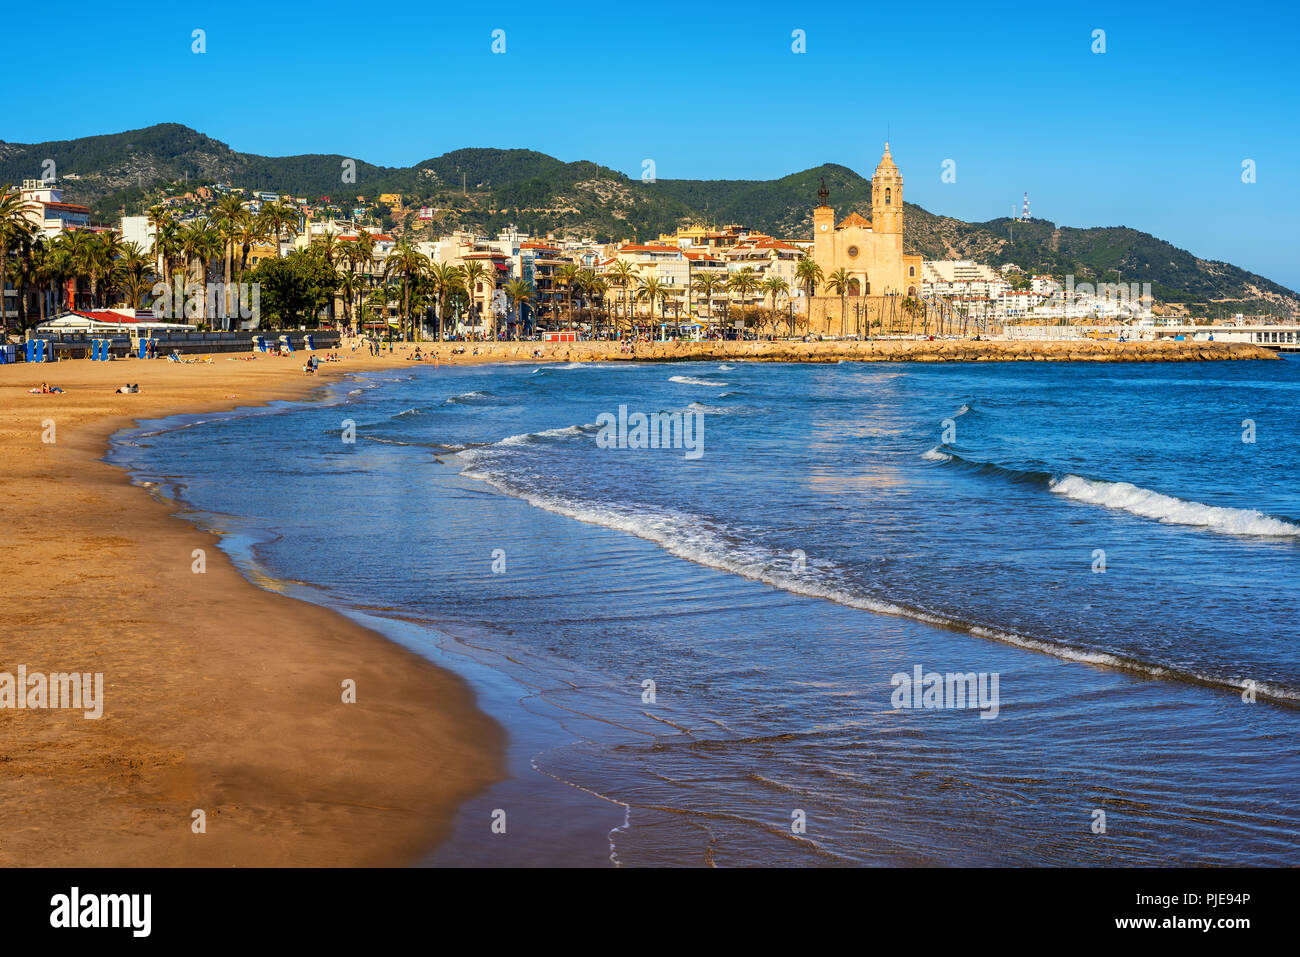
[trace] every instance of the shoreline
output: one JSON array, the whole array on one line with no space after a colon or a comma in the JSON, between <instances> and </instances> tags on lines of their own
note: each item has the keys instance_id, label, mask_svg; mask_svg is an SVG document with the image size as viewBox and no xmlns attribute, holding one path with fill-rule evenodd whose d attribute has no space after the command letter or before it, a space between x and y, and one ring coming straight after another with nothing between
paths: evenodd
<instances>
[{"instance_id":1,"label":"shoreline","mask_svg":"<svg viewBox=\"0 0 1300 957\"><path fill-rule=\"evenodd\" d=\"M386 866L418 863L446 836L461 803L504 775L505 730L479 709L465 680L331 610L261 589L244 578L212 536L177 515L175 504L157 497L104 460L111 436L136 421L304 398L325 381L364 369L401 368L401 358L324 364L321 378L303 376L295 360L228 363L218 356L210 366L135 360L10 366L0 371L0 439L10 479L0 512L0 569L5 585L8 639L0 671L104 673L103 717L88 721L80 710L0 710L0 812L8 828L0 860L6 866ZM67 390L59 395L27 395L43 378ZM342 703L343 680L356 682L356 704ZM141 383L139 394L113 394L125 380ZM205 550L203 575L193 572L195 548ZM205 831L195 833L195 810L203 811ZM52 421L54 443L42 442Z\"/></svg>"},{"instance_id":2,"label":"shoreline","mask_svg":"<svg viewBox=\"0 0 1300 957\"><path fill-rule=\"evenodd\" d=\"M430 354L436 351L445 362L453 349L466 348L466 353L452 357L457 364L502 361L608 361L612 362L677 361L745 361L828 363L843 361L994 362L1153 362L1280 360L1280 354L1250 343L1209 342L1070 340L1063 341L935 340L876 339L864 341L718 341L636 342L634 352L622 352L623 342L594 341L565 343L515 342L422 342L421 349Z\"/></svg>"}]
</instances>

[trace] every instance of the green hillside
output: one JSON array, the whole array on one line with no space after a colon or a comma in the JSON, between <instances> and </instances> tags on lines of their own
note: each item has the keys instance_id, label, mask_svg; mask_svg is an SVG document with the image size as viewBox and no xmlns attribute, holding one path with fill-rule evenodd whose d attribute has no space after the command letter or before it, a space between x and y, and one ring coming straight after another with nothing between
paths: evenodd
<instances>
[{"instance_id":1,"label":"green hillside","mask_svg":"<svg viewBox=\"0 0 1300 957\"><path fill-rule=\"evenodd\" d=\"M568 233L608 242L624 239L645 240L690 223L741 224L782 237L810 237L817 190L824 176L838 218L855 210L870 215L870 181L845 166L828 164L773 180L660 180L648 183L592 162L567 162L528 149L459 149L405 168L382 167L356 160L356 183L343 183L343 155L327 154L267 157L233 151L229 146L179 124L161 124L146 129L39 144L0 143L0 184L40 177L45 160L52 159L66 199L90 205L97 222L112 222L121 214L143 211L164 187L218 182L309 197L377 199L381 193L401 193L405 205L393 227L421 237L462 227L493 233L511 224L531 234ZM1201 259L1154 236L1126 226L1081 228L1059 227L1048 221L967 223L906 204L905 243L908 250L932 259L970 259L993 266L1013 263L1028 272L1073 273L1079 281L1146 281L1160 300L1188 303L1195 311L1298 311L1300 299L1293 291L1234 265ZM420 224L410 211L421 204L437 209L433 222Z\"/></svg>"}]
</instances>

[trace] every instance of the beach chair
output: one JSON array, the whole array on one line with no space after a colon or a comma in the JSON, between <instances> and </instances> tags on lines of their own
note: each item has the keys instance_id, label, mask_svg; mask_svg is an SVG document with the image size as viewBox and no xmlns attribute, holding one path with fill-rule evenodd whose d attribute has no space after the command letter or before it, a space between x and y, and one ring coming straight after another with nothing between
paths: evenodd
<instances>
[{"instance_id":1,"label":"beach chair","mask_svg":"<svg viewBox=\"0 0 1300 957\"><path fill-rule=\"evenodd\" d=\"M173 351L172 353L168 354L167 359L170 362L177 363L181 363L182 360L177 352Z\"/></svg>"}]
</instances>

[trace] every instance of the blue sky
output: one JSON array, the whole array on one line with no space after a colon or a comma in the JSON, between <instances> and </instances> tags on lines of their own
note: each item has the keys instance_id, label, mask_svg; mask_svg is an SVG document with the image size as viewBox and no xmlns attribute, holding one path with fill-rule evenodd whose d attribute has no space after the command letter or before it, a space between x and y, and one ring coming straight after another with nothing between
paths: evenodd
<instances>
[{"instance_id":1,"label":"blue sky","mask_svg":"<svg viewBox=\"0 0 1300 957\"><path fill-rule=\"evenodd\" d=\"M386 165L407 165L462 146L525 147L570 160L590 159L639 177L644 158L654 158L659 178L771 178L830 161L870 174L888 134L910 200L938 213L979 221L1007 214L1028 189L1034 214L1065 225L1126 225L1151 232L1203 257L1230 261L1300 290L1300 12L1286 4L1043 4L1026 13L1014 5L740 2L378 4L311 2L110 5L75 1L59 7L59 44L85 53L86 68L41 69L32 108L8 109L0 119L0 140L32 142L119 131L169 121L184 123L244 151L273 155L331 151ZM206 30L206 54L191 52L193 29ZM506 53L491 53L494 29L505 30ZM794 30L805 30L807 53L792 53ZM1256 183L1241 182L1245 159L1256 161ZM945 159L956 163L956 183L940 181ZM1105 31L1105 53L1091 52L1097 29Z\"/></svg>"}]
</instances>

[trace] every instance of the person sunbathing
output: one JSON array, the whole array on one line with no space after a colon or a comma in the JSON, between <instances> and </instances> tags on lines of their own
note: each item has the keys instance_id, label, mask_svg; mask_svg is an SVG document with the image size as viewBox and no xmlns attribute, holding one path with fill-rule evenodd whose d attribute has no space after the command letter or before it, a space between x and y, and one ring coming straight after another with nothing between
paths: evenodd
<instances>
[{"instance_id":1,"label":"person sunbathing","mask_svg":"<svg viewBox=\"0 0 1300 957\"><path fill-rule=\"evenodd\" d=\"M138 384L127 384L115 390L115 394L127 394L138 393L140 390Z\"/></svg>"}]
</instances>

